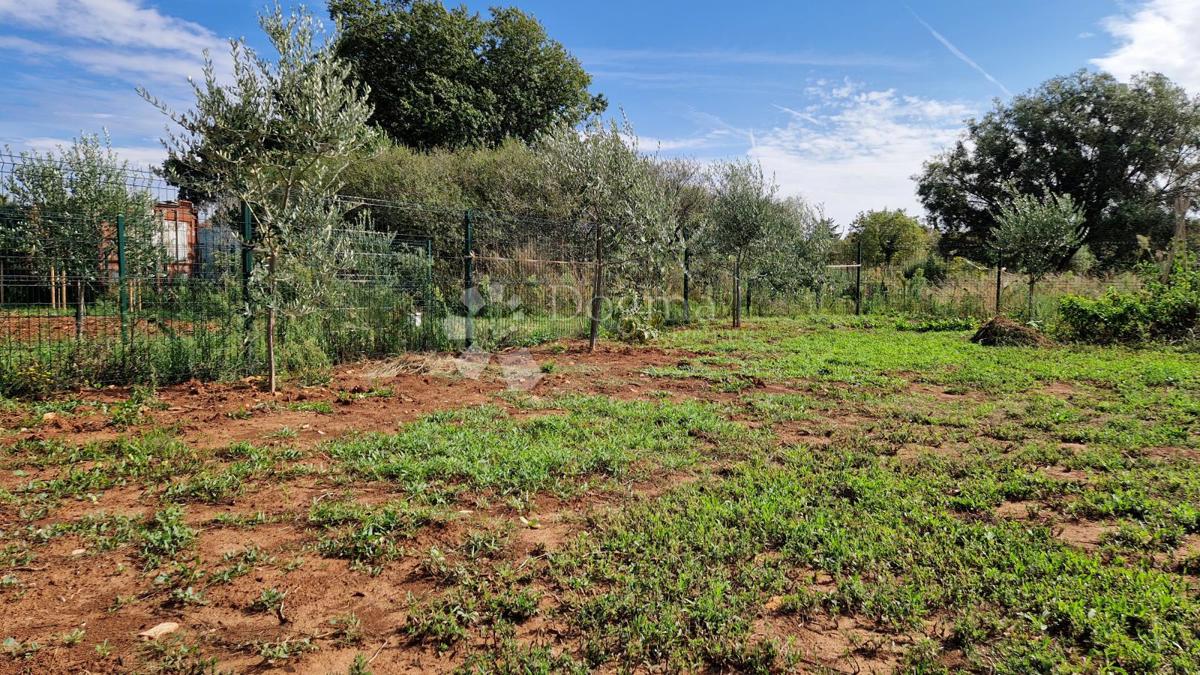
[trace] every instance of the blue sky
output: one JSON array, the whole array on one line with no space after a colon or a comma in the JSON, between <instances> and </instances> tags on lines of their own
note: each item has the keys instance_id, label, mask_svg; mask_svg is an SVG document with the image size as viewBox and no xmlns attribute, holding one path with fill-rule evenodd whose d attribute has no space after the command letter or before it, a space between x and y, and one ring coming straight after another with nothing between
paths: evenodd
<instances>
[{"instance_id":1,"label":"blue sky","mask_svg":"<svg viewBox=\"0 0 1200 675\"><path fill-rule=\"evenodd\" d=\"M1052 76L1082 68L1105 69L1124 79L1141 70L1161 70L1197 93L1200 85L1200 0L1024 0L994 1L731 2L511 0L540 19L552 35L580 57L594 77L594 87L627 113L635 127L643 150L713 159L748 155L761 161L787 194L799 194L823 205L843 225L864 208L904 207L918 213L911 177L923 160L952 142L965 119ZM220 65L227 61L226 37L243 37L261 47L254 16L264 2L231 0L0 0L0 67L6 75L0 103L0 142L15 149L51 147L81 133L108 129L116 146L131 160L142 165L160 159L164 118L132 91L140 83L177 106L188 103L187 75L199 72L200 51L209 47ZM483 12L490 3L470 1L467 5Z\"/></svg>"}]
</instances>

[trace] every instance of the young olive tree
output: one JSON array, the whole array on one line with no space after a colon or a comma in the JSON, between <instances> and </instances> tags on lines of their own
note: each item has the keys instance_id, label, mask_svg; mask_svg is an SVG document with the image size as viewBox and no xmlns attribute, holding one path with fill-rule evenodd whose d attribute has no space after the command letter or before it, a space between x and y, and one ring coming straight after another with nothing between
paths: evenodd
<instances>
[{"instance_id":1,"label":"young olive tree","mask_svg":"<svg viewBox=\"0 0 1200 675\"><path fill-rule=\"evenodd\" d=\"M625 311L640 312L641 293L665 278L672 251L672 233L663 196L656 183L651 160L639 154L634 134L628 124L593 122L582 132L564 126L541 138L539 145L540 154L546 165L546 174L558 183L550 190L566 196L570 203L569 220L593 226L595 272L591 301L590 348L594 349L598 337L601 311L608 283L612 294L631 304Z\"/></svg>"},{"instance_id":2,"label":"young olive tree","mask_svg":"<svg viewBox=\"0 0 1200 675\"><path fill-rule=\"evenodd\" d=\"M146 190L129 189L129 163L116 156L106 135L82 135L68 146L45 152L29 151L21 153L13 171L4 178L0 188L9 195L12 205L3 223L4 239L12 251L28 256L36 272L48 277L52 309L67 308L68 281L74 287L76 314L76 338L82 338L87 288L101 279L107 263L116 256L115 223L119 214L140 226L132 229L131 248L141 251L150 249L153 198Z\"/></svg>"},{"instance_id":3,"label":"young olive tree","mask_svg":"<svg viewBox=\"0 0 1200 675\"><path fill-rule=\"evenodd\" d=\"M1028 315L1032 317L1035 284L1048 274L1052 272L1078 248L1085 233L1083 212L1069 195L1049 193L1043 197L1029 194L1016 194L996 212L996 226L991 234L990 245L1000 262L1007 262L1026 275L1028 283Z\"/></svg>"},{"instance_id":4,"label":"young olive tree","mask_svg":"<svg viewBox=\"0 0 1200 675\"><path fill-rule=\"evenodd\" d=\"M745 307L747 312L751 312L751 285L755 282L774 294L792 296L808 291L814 292L819 300L822 289L828 284L828 266L831 254L838 241L838 236L831 222L823 216L821 210L798 197L790 197L771 203L772 214L762 235L751 247L751 254L747 263L750 271L746 276Z\"/></svg>"},{"instance_id":5,"label":"young olive tree","mask_svg":"<svg viewBox=\"0 0 1200 675\"><path fill-rule=\"evenodd\" d=\"M710 243L721 252L734 257L734 280L732 304L732 324L735 329L741 327L741 287L743 266L750 260L755 246L770 231L772 218L778 215L774 212L773 201L777 188L773 181L766 178L759 164L747 160L720 163L714 167L710 178L713 197Z\"/></svg>"},{"instance_id":6,"label":"young olive tree","mask_svg":"<svg viewBox=\"0 0 1200 675\"><path fill-rule=\"evenodd\" d=\"M703 166L694 159L680 158L655 163L655 168L658 182L673 229L673 236L678 255L682 257L682 318L684 323L691 322L690 302L692 275L692 259L696 253L697 243L704 239L709 221L708 216L711 205L711 195L706 186Z\"/></svg>"},{"instance_id":7,"label":"young olive tree","mask_svg":"<svg viewBox=\"0 0 1200 675\"><path fill-rule=\"evenodd\" d=\"M196 191L242 202L250 208L256 223L254 240L242 244L252 246L256 256L250 282L258 304L265 307L268 386L273 393L276 388L276 325L279 314L299 315L314 312L350 253L338 231L352 205L337 198L343 174L355 156L373 143L377 133L367 124L372 112L365 89L352 80L349 66L336 56L319 22L303 9L286 17L278 5L260 17L260 25L279 57L274 62L257 54L243 41L232 41L233 82L221 85L211 59L206 56L203 82L193 83L195 108L183 113L176 112L141 89L142 96L161 110L181 130L165 141L175 180L200 183L189 186Z\"/></svg>"}]
</instances>

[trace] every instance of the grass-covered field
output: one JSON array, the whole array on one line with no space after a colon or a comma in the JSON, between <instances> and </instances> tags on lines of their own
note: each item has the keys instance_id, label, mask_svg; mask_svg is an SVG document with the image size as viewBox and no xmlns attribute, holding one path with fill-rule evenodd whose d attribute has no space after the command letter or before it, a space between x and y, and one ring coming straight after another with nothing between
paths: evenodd
<instances>
[{"instance_id":1,"label":"grass-covered field","mask_svg":"<svg viewBox=\"0 0 1200 675\"><path fill-rule=\"evenodd\" d=\"M899 331L890 321L758 321L737 332L714 326L670 333L645 349L610 345L593 356L565 343L533 350L543 378L529 391L506 391L502 361L474 380L435 367L342 370L327 387L290 389L277 401L242 386L182 387L134 396L97 391L54 402L8 404L0 463L0 670L199 672L289 667L301 672L731 670L767 671L1200 672L1200 354L1173 348L985 348L968 343L968 333ZM180 625L169 635L144 642L137 633L166 620Z\"/></svg>"}]
</instances>

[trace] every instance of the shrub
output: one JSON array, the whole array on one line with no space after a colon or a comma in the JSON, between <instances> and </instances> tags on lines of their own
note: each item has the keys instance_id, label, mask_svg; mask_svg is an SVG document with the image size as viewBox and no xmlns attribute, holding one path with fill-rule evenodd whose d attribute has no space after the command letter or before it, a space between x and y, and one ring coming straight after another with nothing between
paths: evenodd
<instances>
[{"instance_id":1,"label":"shrub","mask_svg":"<svg viewBox=\"0 0 1200 675\"><path fill-rule=\"evenodd\" d=\"M945 281L948 275L950 270L949 266L945 260L935 255L931 255L924 260L913 264L906 268L903 274L905 278L910 280L921 274L928 283L936 285Z\"/></svg>"},{"instance_id":2,"label":"shrub","mask_svg":"<svg viewBox=\"0 0 1200 675\"><path fill-rule=\"evenodd\" d=\"M304 335L296 339L284 341L280 346L279 361L281 370L305 385L326 384L332 376L332 362L316 337L309 335Z\"/></svg>"},{"instance_id":3,"label":"shrub","mask_svg":"<svg viewBox=\"0 0 1200 675\"><path fill-rule=\"evenodd\" d=\"M1149 337L1147 305L1137 295L1110 290L1099 298L1093 299L1070 294L1060 300L1060 324L1058 330L1059 336L1066 340L1104 344L1119 342L1139 342Z\"/></svg>"},{"instance_id":4,"label":"shrub","mask_svg":"<svg viewBox=\"0 0 1200 675\"><path fill-rule=\"evenodd\" d=\"M619 308L616 324L616 334L619 340L629 343L646 343L658 337L661 324L661 316L654 313L648 305L636 305Z\"/></svg>"},{"instance_id":5,"label":"shrub","mask_svg":"<svg viewBox=\"0 0 1200 675\"><path fill-rule=\"evenodd\" d=\"M1200 267L1193 256L1185 255L1178 259L1165 280L1160 279L1157 268L1151 265L1139 270L1144 282L1144 288L1136 292L1122 292L1110 290L1097 300L1071 295L1060 300L1060 321L1058 332L1063 339L1094 343L1136 343L1148 340L1180 341L1195 339L1200 318Z\"/></svg>"},{"instance_id":6,"label":"shrub","mask_svg":"<svg viewBox=\"0 0 1200 675\"><path fill-rule=\"evenodd\" d=\"M176 506L169 506L157 512L144 526L141 537L142 541L141 552L148 568L156 567L163 558L169 558L193 544L197 533L185 523L183 510Z\"/></svg>"}]
</instances>

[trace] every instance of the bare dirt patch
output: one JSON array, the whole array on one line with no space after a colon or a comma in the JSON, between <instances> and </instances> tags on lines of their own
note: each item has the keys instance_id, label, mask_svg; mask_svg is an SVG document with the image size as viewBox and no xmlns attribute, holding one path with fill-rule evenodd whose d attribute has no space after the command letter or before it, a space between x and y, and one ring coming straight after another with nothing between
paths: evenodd
<instances>
[{"instance_id":1,"label":"bare dirt patch","mask_svg":"<svg viewBox=\"0 0 1200 675\"><path fill-rule=\"evenodd\" d=\"M1039 502L1031 500L1022 500L1006 502L997 507L993 512L996 517L1000 519L1013 520L1026 520L1035 519L1039 513L1046 508Z\"/></svg>"},{"instance_id":2,"label":"bare dirt patch","mask_svg":"<svg viewBox=\"0 0 1200 675\"><path fill-rule=\"evenodd\" d=\"M1066 521L1055 524L1053 531L1058 538L1071 545L1090 551L1099 548L1105 536L1109 533L1118 530L1117 525L1109 523L1090 521Z\"/></svg>"},{"instance_id":3,"label":"bare dirt patch","mask_svg":"<svg viewBox=\"0 0 1200 675\"><path fill-rule=\"evenodd\" d=\"M794 655L804 664L815 669L831 669L837 672L872 673L890 673L895 671L913 640L907 636L888 633L874 629L869 622L846 616L825 617L811 621L805 621L795 616L768 612L751 624L752 641L772 640L783 647L783 651Z\"/></svg>"},{"instance_id":4,"label":"bare dirt patch","mask_svg":"<svg viewBox=\"0 0 1200 675\"><path fill-rule=\"evenodd\" d=\"M1175 447L1171 446L1162 446L1160 447L1153 447L1142 450L1144 456L1165 461L1182 460L1193 462L1200 462L1200 449Z\"/></svg>"},{"instance_id":5,"label":"bare dirt patch","mask_svg":"<svg viewBox=\"0 0 1200 675\"><path fill-rule=\"evenodd\" d=\"M804 445L812 447L824 447L831 443L831 431L822 429L820 424L814 423L787 422L773 425L772 429L783 445Z\"/></svg>"},{"instance_id":6,"label":"bare dirt patch","mask_svg":"<svg viewBox=\"0 0 1200 675\"><path fill-rule=\"evenodd\" d=\"M918 382L911 382L912 378L919 375L913 374L908 385L909 392L930 397L941 403L956 403L973 400L984 400L987 396L982 392L975 390L961 390L940 385L936 385Z\"/></svg>"},{"instance_id":7,"label":"bare dirt patch","mask_svg":"<svg viewBox=\"0 0 1200 675\"><path fill-rule=\"evenodd\" d=\"M1064 399L1069 399L1073 396L1079 393L1078 389L1073 383L1059 381L1055 381L1047 384L1043 389L1044 393Z\"/></svg>"},{"instance_id":8,"label":"bare dirt patch","mask_svg":"<svg viewBox=\"0 0 1200 675\"><path fill-rule=\"evenodd\" d=\"M327 385L306 387L287 382L275 395L264 392L256 379L227 383L185 383L161 388L155 392L156 405L146 407L139 427L170 426L180 429L184 441L198 448L221 447L237 441L259 442L285 428L295 432L294 444L304 448L335 436L351 432L394 431L396 427L430 412L490 402L506 385L490 375L474 379L421 373L419 364L406 359L404 366L394 366L394 374L373 376L393 366L377 363L339 367ZM131 389L113 387L103 389L78 391L72 397L80 401L81 414L59 414L48 423L21 430L14 438L37 439L64 439L76 444L113 439L129 431L96 411L99 406L117 404L129 399ZM25 413L15 412L0 421L7 428L17 427L26 421ZM327 404L331 413L313 412L314 404Z\"/></svg>"},{"instance_id":9,"label":"bare dirt patch","mask_svg":"<svg viewBox=\"0 0 1200 675\"><path fill-rule=\"evenodd\" d=\"M1073 469L1059 465L1037 467L1037 471L1048 478L1059 481L1078 483L1085 484L1091 479L1090 474L1087 470Z\"/></svg>"}]
</instances>

